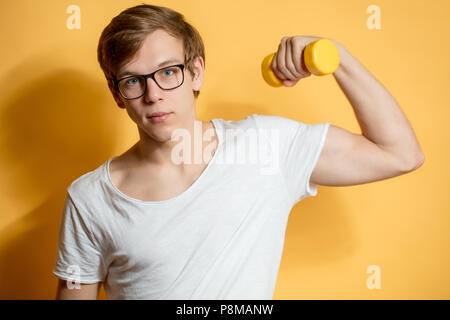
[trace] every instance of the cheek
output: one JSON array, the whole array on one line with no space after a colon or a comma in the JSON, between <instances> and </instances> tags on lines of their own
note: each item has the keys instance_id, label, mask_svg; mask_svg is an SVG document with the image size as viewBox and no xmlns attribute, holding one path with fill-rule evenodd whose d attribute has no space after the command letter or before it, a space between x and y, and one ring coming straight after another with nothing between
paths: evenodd
<instances>
[{"instance_id":1,"label":"cheek","mask_svg":"<svg viewBox=\"0 0 450 320\"><path fill-rule=\"evenodd\" d=\"M131 119L135 122L136 122L136 123L141 121L140 117L132 107L131 109L128 105L126 109L127 111L127 113Z\"/></svg>"}]
</instances>

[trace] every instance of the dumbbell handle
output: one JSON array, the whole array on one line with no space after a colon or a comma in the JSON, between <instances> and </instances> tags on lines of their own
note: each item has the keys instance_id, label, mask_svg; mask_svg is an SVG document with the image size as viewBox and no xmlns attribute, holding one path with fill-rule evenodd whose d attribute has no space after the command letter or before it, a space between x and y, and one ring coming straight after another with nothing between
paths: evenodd
<instances>
[{"instance_id":1,"label":"dumbbell handle","mask_svg":"<svg viewBox=\"0 0 450 320\"><path fill-rule=\"evenodd\" d=\"M339 65L339 50L335 44L329 39L322 38L309 43L305 48L303 53L305 65L310 72L315 75L320 76L326 75L335 72ZM277 78L270 66L275 55L275 53L271 53L264 58L261 65L262 76L267 83L272 86L277 87L284 86L281 80Z\"/></svg>"}]
</instances>

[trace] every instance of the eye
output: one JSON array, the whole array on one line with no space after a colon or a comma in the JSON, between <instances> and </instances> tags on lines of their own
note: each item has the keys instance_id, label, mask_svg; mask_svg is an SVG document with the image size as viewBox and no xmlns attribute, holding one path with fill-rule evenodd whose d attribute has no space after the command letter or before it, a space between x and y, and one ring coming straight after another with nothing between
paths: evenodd
<instances>
[{"instance_id":1,"label":"eye","mask_svg":"<svg viewBox=\"0 0 450 320\"><path fill-rule=\"evenodd\" d=\"M172 72L173 73L174 71L170 69L169 70L165 70L164 73L164 75L168 75L169 76L173 74L168 74L166 73L169 72L169 73Z\"/></svg>"},{"instance_id":2,"label":"eye","mask_svg":"<svg viewBox=\"0 0 450 320\"><path fill-rule=\"evenodd\" d=\"M128 79L126 82L127 85L131 85L136 84L139 80L136 78L130 78L132 79Z\"/></svg>"}]
</instances>

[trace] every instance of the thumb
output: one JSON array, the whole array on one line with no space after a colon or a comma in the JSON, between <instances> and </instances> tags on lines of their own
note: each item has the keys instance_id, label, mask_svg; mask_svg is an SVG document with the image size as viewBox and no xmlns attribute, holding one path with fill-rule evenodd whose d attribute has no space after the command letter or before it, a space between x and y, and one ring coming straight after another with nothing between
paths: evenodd
<instances>
[{"instance_id":1,"label":"thumb","mask_svg":"<svg viewBox=\"0 0 450 320\"><path fill-rule=\"evenodd\" d=\"M289 80L283 80L282 82L284 86L289 87L291 87L295 85L299 80L295 81Z\"/></svg>"}]
</instances>

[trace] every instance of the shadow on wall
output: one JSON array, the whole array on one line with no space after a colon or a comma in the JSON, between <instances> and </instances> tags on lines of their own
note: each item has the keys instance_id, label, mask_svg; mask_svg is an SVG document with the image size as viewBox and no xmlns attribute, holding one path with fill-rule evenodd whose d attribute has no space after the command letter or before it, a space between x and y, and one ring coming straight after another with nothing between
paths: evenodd
<instances>
[{"instance_id":1,"label":"shadow on wall","mask_svg":"<svg viewBox=\"0 0 450 320\"><path fill-rule=\"evenodd\" d=\"M0 234L0 299L55 299L57 279L52 272L56 258L57 240L66 190L72 181L83 174L94 169L106 160L105 155L111 155L114 143L112 138L116 135L112 109L116 106L106 99L105 91L107 86L76 70L55 70L22 82L19 87L8 95L2 106L1 125L6 138L3 142L1 165L9 173L4 178L12 208L44 198L43 202L21 218L2 230ZM3 84L13 81L12 85L18 85L14 80L23 81L23 75L32 73L24 65L11 72L12 76L0 80ZM106 298L102 288L101 297ZM13 209L10 215L18 214Z\"/></svg>"}]
</instances>

